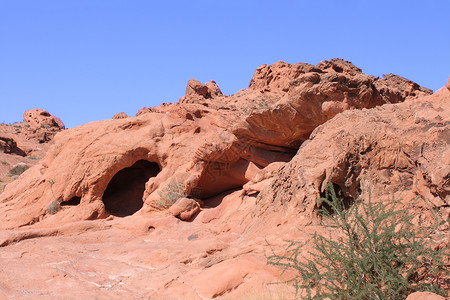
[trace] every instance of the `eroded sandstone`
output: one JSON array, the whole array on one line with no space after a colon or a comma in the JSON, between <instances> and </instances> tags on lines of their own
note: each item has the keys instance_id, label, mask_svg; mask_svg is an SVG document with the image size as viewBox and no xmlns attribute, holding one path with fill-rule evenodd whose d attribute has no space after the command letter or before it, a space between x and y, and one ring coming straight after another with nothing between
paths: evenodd
<instances>
[{"instance_id":1,"label":"eroded sandstone","mask_svg":"<svg viewBox=\"0 0 450 300\"><path fill-rule=\"evenodd\" d=\"M431 91L399 76L388 75L380 79L366 74L346 60L334 59L317 65L278 63L262 66L256 70L248 88L231 96L223 95L215 82L204 84L192 79L188 83L185 96L177 103L166 103L157 107L140 109L135 117L117 118L87 124L58 133L44 159L8 186L0 196L0 246L0 295L11 298L31 297L35 299L65 295L70 298L88 298L94 295L99 298L204 299L216 298L237 299L259 295L281 295L279 286L266 284L290 278L290 273L266 264L266 251L284 251L287 240L308 238L312 232L325 233L314 213L325 184L331 180L348 198L366 197L365 187L371 188L375 197L384 198L394 191L404 197L406 202L419 196L432 203L442 217L450 216L449 166L450 84L431 96ZM449 227L444 224L433 246L446 247L450 246ZM419 226L430 221L427 207L412 207L417 215L414 221ZM47 212L47 206L55 201L60 202L61 210L52 215ZM281 288L290 297L294 292L290 286Z\"/></svg>"},{"instance_id":2,"label":"eroded sandstone","mask_svg":"<svg viewBox=\"0 0 450 300\"><path fill-rule=\"evenodd\" d=\"M274 162L288 162L315 128L345 110L369 108L388 103L394 103L431 92L415 84L393 76L381 79L364 74L350 63L337 59L327 62L322 62L317 65L276 63L272 66L265 65L257 69L248 90L243 90L232 96L224 96L214 81L205 85L195 80L190 80L186 89L186 94L179 103L162 105L132 118L119 118L91 123L59 133L55 138L55 144L43 160L13 184L9 185L1 196L3 220L1 227L10 228L30 224L48 218L69 221L104 217L114 212L105 205L105 193L113 177L119 172L142 160L157 165L160 171L149 177L145 184L140 212L159 210L154 204L161 200L161 190L173 182L180 183L184 188L185 194L204 199L244 185L260 170ZM46 207L53 201L67 202L75 198L80 198L80 205L67 207L54 216L47 216ZM26 213L18 216L12 212L26 208ZM131 214L132 210L118 214ZM46 123L59 124L53 120Z\"/></svg>"}]
</instances>

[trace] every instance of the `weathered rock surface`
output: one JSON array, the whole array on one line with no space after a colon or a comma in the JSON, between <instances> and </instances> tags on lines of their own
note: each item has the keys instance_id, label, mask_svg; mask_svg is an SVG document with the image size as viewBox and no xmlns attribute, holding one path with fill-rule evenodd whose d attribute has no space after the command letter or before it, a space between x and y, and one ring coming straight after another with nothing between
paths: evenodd
<instances>
[{"instance_id":1,"label":"weathered rock surface","mask_svg":"<svg viewBox=\"0 0 450 300\"><path fill-rule=\"evenodd\" d=\"M445 300L445 298L434 293L428 292L415 292L407 297L406 300Z\"/></svg>"},{"instance_id":2,"label":"weathered rock surface","mask_svg":"<svg viewBox=\"0 0 450 300\"><path fill-rule=\"evenodd\" d=\"M45 151L41 154L42 148L48 148L48 144L58 132L62 131L65 127L61 120L57 117L42 109L32 109L24 112L23 117L23 122L17 123L10 125L4 124L0 124L0 141L5 142L10 145L14 149L8 149L0 145L1 152L20 155L22 156L43 154Z\"/></svg>"},{"instance_id":3,"label":"weathered rock surface","mask_svg":"<svg viewBox=\"0 0 450 300\"><path fill-rule=\"evenodd\" d=\"M183 198L178 199L169 209L170 214L182 220L188 220L196 213L200 210L200 206L198 202L193 199L191 199L183 197Z\"/></svg>"},{"instance_id":4,"label":"weathered rock surface","mask_svg":"<svg viewBox=\"0 0 450 300\"><path fill-rule=\"evenodd\" d=\"M443 89L430 96L394 105L387 105L369 110L353 110L342 113L314 131L309 141L303 144L294 158L281 169L279 173L275 174L273 183L260 193L261 204L266 203L260 210L266 212L264 206L279 209L285 205L295 205L310 212L314 210L315 202L329 180L340 187L345 195L355 199L362 191L370 189L374 196L409 191L430 201L438 207L444 208L450 205L450 94L448 90Z\"/></svg>"},{"instance_id":5,"label":"weathered rock surface","mask_svg":"<svg viewBox=\"0 0 450 300\"><path fill-rule=\"evenodd\" d=\"M407 200L419 195L434 203L442 216L449 214L450 116L450 83L435 94L399 76L388 75L381 79L364 74L349 62L336 59L316 65L277 63L271 66L264 65L256 70L248 88L230 96L223 95L215 82L204 84L190 79L185 95L178 103L140 109L136 116L90 123L58 133L46 157L8 186L0 196L0 295L9 298L98 298L205 299L215 298L236 299L258 295L280 295L280 286L265 284L289 278L289 274L266 264L267 241L275 252L286 248L286 240L307 238L309 233L325 231L314 217L315 201L328 179L339 186L347 197L355 197L367 185L382 196L395 191L402 192ZM185 195L168 210L161 209L157 204L169 192ZM450 245L450 229L444 225L437 246ZM61 210L52 216L46 212L47 206L56 200L61 202ZM283 286L284 295L293 296L292 288ZM426 208L417 209L417 216L426 215Z\"/></svg>"},{"instance_id":6,"label":"weathered rock surface","mask_svg":"<svg viewBox=\"0 0 450 300\"><path fill-rule=\"evenodd\" d=\"M0 124L0 193L2 192L5 185L14 180L17 176L14 168L19 164L24 164L29 167L36 165L39 159L43 158L49 147L55 134L64 129L64 125L60 119L50 114L46 111L41 109L32 109L24 112L24 121L19 123L15 123L11 125L4 124Z\"/></svg>"},{"instance_id":7,"label":"weathered rock surface","mask_svg":"<svg viewBox=\"0 0 450 300\"><path fill-rule=\"evenodd\" d=\"M48 112L44 110L40 109L32 109L24 112L24 123L29 124L29 131L25 131L26 135L31 135L31 137L37 138L40 143L47 142L58 132L66 128L61 120L57 117L52 115Z\"/></svg>"},{"instance_id":8,"label":"weathered rock surface","mask_svg":"<svg viewBox=\"0 0 450 300\"><path fill-rule=\"evenodd\" d=\"M368 108L412 98L415 90L417 94L429 92L417 85L408 86L409 93L405 93L403 81L382 80L362 73L350 63L338 59L328 62L322 62L318 65L277 63L272 66L263 66L257 69L248 90L243 90L232 96L223 96L214 81L204 85L195 80L189 80L186 93L179 103L160 105L134 118L116 119L91 123L62 132L56 136L54 146L39 165L26 172L21 180L9 185L1 196L0 216L4 221L0 228L11 228L33 223L48 218L69 221L104 217L122 208L107 209L114 201L105 196L116 190L142 212L152 211L160 196L161 190L173 182L181 183L185 190L185 194L198 198L207 198L231 189L243 186L261 169L274 162L287 162L316 127L344 110ZM148 161L150 165L143 167L137 176L140 182L146 182L143 196L137 194L135 188L121 188L117 186L130 186L124 178L113 180L118 172L130 168L139 161ZM64 202L77 202L81 203L53 216L47 216L45 208L56 198ZM19 210L27 210L19 216L13 213ZM330 68L335 64L342 67Z\"/></svg>"},{"instance_id":9,"label":"weathered rock surface","mask_svg":"<svg viewBox=\"0 0 450 300\"><path fill-rule=\"evenodd\" d=\"M125 112L121 112L116 114L111 118L114 119L121 119L128 118L128 116Z\"/></svg>"}]
</instances>

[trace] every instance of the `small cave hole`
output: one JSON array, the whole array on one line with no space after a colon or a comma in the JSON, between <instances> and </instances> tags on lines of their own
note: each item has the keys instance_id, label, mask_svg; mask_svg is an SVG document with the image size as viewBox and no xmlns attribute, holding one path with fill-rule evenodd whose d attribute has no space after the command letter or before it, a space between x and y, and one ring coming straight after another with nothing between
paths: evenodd
<instances>
[{"instance_id":1,"label":"small cave hole","mask_svg":"<svg viewBox=\"0 0 450 300\"><path fill-rule=\"evenodd\" d=\"M346 209L350 208L351 205L355 202L354 198L350 196L346 196L343 192L341 187L338 184L332 183L332 187L334 190L337 197L342 200L343 208ZM330 205L329 205L325 202L324 202L320 205L325 209L333 216L334 212ZM322 191L324 192L321 192L321 198L325 198L326 196L326 191ZM329 200L331 201L331 194Z\"/></svg>"},{"instance_id":2,"label":"small cave hole","mask_svg":"<svg viewBox=\"0 0 450 300\"><path fill-rule=\"evenodd\" d=\"M76 197L73 197L69 200L61 203L60 205L63 206L75 206L79 205L81 201L81 197L74 196Z\"/></svg>"},{"instance_id":3,"label":"small cave hole","mask_svg":"<svg viewBox=\"0 0 450 300\"><path fill-rule=\"evenodd\" d=\"M144 160L140 160L131 166L123 169L116 173L109 183L103 195L103 200L107 213L115 216L122 217L128 216L133 214L143 207L143 196L145 189L145 183L152 177L156 176L161 170L157 163Z\"/></svg>"}]
</instances>

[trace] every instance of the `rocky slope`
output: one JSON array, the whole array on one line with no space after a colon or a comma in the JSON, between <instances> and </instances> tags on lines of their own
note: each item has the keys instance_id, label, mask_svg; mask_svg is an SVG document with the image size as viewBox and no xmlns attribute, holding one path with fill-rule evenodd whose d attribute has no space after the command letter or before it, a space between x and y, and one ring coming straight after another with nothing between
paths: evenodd
<instances>
[{"instance_id":1,"label":"rocky slope","mask_svg":"<svg viewBox=\"0 0 450 300\"><path fill-rule=\"evenodd\" d=\"M316 65L277 63L271 66L264 65L256 70L248 88L230 96L223 95L215 82L204 84L190 79L184 96L176 103L140 109L136 117L118 116L110 120L91 123L58 133L55 142L43 160L23 174L0 195L0 235L1 255L0 289L6 297L38 298L117 298L186 299L232 298L261 293L280 293L280 287L264 284L280 280L280 270L266 265L264 256L268 241L274 250L284 249L286 239L300 239L310 232L323 230L314 215L315 200L323 190L324 185L329 179L351 199L370 187L380 199L392 192L401 192L407 201L419 195L433 203L445 219L450 213L449 164L450 84L431 96L431 91L401 77L390 74L380 79L367 75L347 61L336 59ZM445 224L434 242L439 247L449 247L449 226ZM425 207L416 207L418 225L430 221ZM176 198L183 199L167 210ZM48 210L56 202L56 210Z\"/></svg>"},{"instance_id":2,"label":"rocky slope","mask_svg":"<svg viewBox=\"0 0 450 300\"><path fill-rule=\"evenodd\" d=\"M23 117L23 122L15 123L10 125L4 124L0 124L0 192L2 192L5 185L14 180L23 170L35 165L44 156L51 144L55 134L66 128L60 119L41 109L32 109L24 112Z\"/></svg>"}]
</instances>

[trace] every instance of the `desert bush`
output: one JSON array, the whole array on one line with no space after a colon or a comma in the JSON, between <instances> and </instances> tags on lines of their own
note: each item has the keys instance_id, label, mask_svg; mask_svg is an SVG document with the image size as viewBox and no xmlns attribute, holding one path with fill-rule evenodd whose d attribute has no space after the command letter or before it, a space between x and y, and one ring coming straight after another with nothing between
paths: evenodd
<instances>
[{"instance_id":1,"label":"desert bush","mask_svg":"<svg viewBox=\"0 0 450 300\"><path fill-rule=\"evenodd\" d=\"M47 207L46 209L47 213L51 214L55 214L61 209L61 205L62 199L57 199L54 193L53 188L54 183L55 185L55 180L53 179L48 179L47 181L49 184L51 193L54 199Z\"/></svg>"},{"instance_id":2,"label":"desert bush","mask_svg":"<svg viewBox=\"0 0 450 300\"><path fill-rule=\"evenodd\" d=\"M4 190L5 188L8 183L6 182L0 182L0 195Z\"/></svg>"},{"instance_id":3,"label":"desert bush","mask_svg":"<svg viewBox=\"0 0 450 300\"><path fill-rule=\"evenodd\" d=\"M404 209L398 209L400 201L393 198L388 202L372 203L370 195L367 202L359 202L346 209L342 197L336 193L331 183L325 190L325 197L317 200L322 207L319 211L325 226L335 231L328 237L313 233L310 240L305 242L291 241L285 254L278 255L273 252L267 258L269 264L292 270L298 275L284 283L293 283L298 295L300 291L307 295L307 299L405 299L407 295L415 291L431 291L442 295L446 293L442 288L443 280L449 276L449 270L445 265L444 258L448 255L448 249L433 250L427 247L426 240L437 227L426 227L418 228L411 223L413 216ZM305 245L312 243L312 251L307 251L309 258L304 257Z\"/></svg>"},{"instance_id":4,"label":"desert bush","mask_svg":"<svg viewBox=\"0 0 450 300\"><path fill-rule=\"evenodd\" d=\"M11 177L16 175L18 176L20 175L29 168L26 164L23 164L21 163L12 168L9 172L9 176L11 176Z\"/></svg>"},{"instance_id":5,"label":"desert bush","mask_svg":"<svg viewBox=\"0 0 450 300\"><path fill-rule=\"evenodd\" d=\"M42 156L28 156L26 157L32 160L39 160L43 158Z\"/></svg>"},{"instance_id":6,"label":"desert bush","mask_svg":"<svg viewBox=\"0 0 450 300\"><path fill-rule=\"evenodd\" d=\"M52 214L56 214L60 209L61 208L60 203L58 200L54 200L48 205L46 209L47 213Z\"/></svg>"},{"instance_id":7,"label":"desert bush","mask_svg":"<svg viewBox=\"0 0 450 300\"><path fill-rule=\"evenodd\" d=\"M184 190L184 186L181 183L177 182L172 182L168 184L159 192L158 193L161 198L161 199L154 204L159 207L164 208L168 208L172 205L179 199L187 196Z\"/></svg>"}]
</instances>

